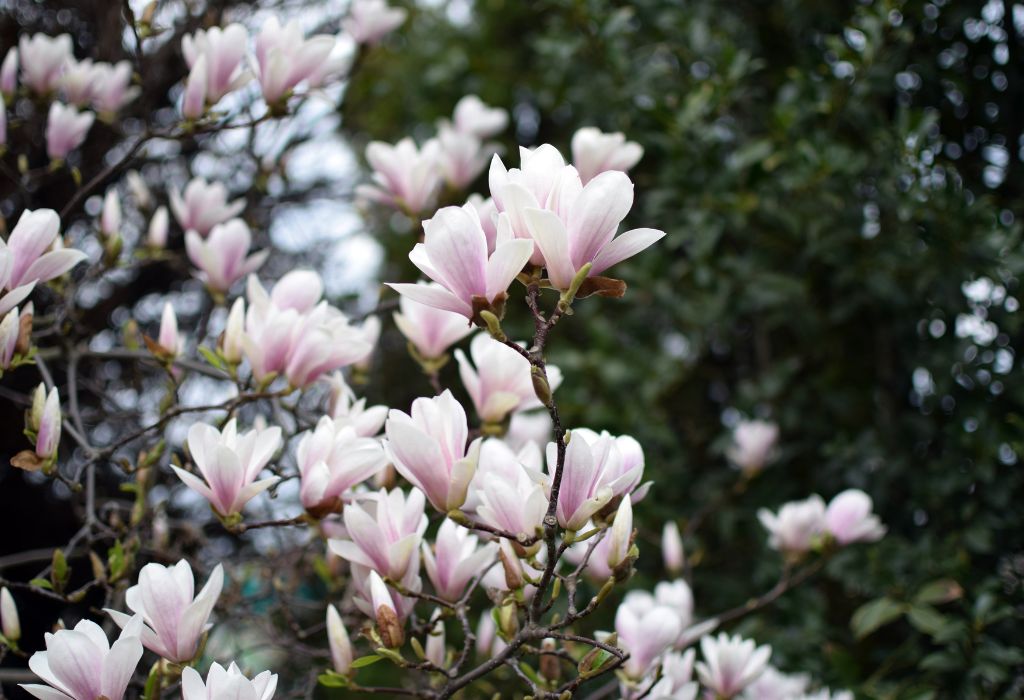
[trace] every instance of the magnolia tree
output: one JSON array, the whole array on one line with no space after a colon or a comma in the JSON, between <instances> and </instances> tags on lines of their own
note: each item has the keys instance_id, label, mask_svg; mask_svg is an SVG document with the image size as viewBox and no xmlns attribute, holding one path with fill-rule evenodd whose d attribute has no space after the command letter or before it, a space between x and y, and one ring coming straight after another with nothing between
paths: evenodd
<instances>
[{"instance_id":1,"label":"magnolia tree","mask_svg":"<svg viewBox=\"0 0 1024 700\"><path fill-rule=\"evenodd\" d=\"M286 150L272 143L304 128L305 142L330 136L309 127L311 104L337 108L346 79L373 47L406 21L406 12L376 0L354 0L343 19L319 16L315 32L283 15L252 13L235 23L191 16L188 2L122 9L124 58L114 64L76 55L71 35L26 35L6 53L1 73L0 141L15 223L0 246L0 357L4 400L25 406L26 448L9 459L36 487L62 490L80 516L80 527L34 578L2 581L0 654L22 656L38 680L21 686L39 699L271 697L315 687L428 698L467 696L674 698L836 698L805 675L773 669L770 648L728 633L729 624L766 606L818 571L834 550L884 535L867 494L848 490L827 501L817 495L758 514L783 569L777 586L729 610L696 614L684 544L703 520L700 512L664 524L660 556L665 578L651 590L627 590L639 552L633 515L650 497L643 446L632 438L563 423L556 398L563 375L546 357L577 304L602 304L627 292L615 268L666 235L648 227L619 232L635 198L628 171L643 156L640 145L586 126L572 138L570 164L555 144L522 149L511 159L489 140L507 128L508 112L467 95L428 141L368 144L372 181L354 189L367 208L391 208L414 223L407 254L424 279L388 280L393 295L365 313L347 313L327 299L319 271L294 266L262 231L253 208L271 209L287 200ZM350 388L365 381L381 326L391 318L408 343L408 353L435 390L405 406L369 405ZM188 273L195 307L148 301L149 316L104 309L106 327L94 332L85 320L110 290L148 273L157 264ZM163 184L131 168L146 157L200 161L233 147L254 162L248 189L191 174ZM741 487L771 463L780 437L774 424L752 419L736 426L730 455ZM154 58L178 47L186 65L167 97L174 110L131 112ZM22 634L18 611L50 601L73 605L41 640ZM96 132L113 144L99 163L81 156ZM60 212L35 204L56 183L67 189ZM530 319L532 335L522 340L506 332L505 316ZM445 387L440 372L454 350L461 387ZM487 169L486 193L467 192Z\"/></svg>"}]
</instances>

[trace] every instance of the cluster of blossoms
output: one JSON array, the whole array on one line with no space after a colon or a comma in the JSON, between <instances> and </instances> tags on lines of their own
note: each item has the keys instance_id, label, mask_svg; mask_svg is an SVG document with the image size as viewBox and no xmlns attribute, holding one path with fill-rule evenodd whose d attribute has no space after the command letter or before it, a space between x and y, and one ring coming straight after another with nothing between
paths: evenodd
<instances>
[{"instance_id":1,"label":"cluster of blossoms","mask_svg":"<svg viewBox=\"0 0 1024 700\"><path fill-rule=\"evenodd\" d=\"M884 536L886 528L872 512L872 499L862 491L851 488L835 496L827 506L822 498L816 494L804 500L785 503L776 514L762 508L758 513L759 519L770 534L769 545L791 559L798 559L813 549L826 547L831 543L842 547L857 542L874 542Z\"/></svg>"}]
</instances>

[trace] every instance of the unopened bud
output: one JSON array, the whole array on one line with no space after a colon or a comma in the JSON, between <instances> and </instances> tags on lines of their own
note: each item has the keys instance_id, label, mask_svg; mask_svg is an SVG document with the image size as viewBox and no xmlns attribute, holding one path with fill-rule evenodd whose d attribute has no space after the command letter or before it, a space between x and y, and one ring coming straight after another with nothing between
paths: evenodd
<instances>
[{"instance_id":1,"label":"unopened bud","mask_svg":"<svg viewBox=\"0 0 1024 700\"><path fill-rule=\"evenodd\" d=\"M662 536L662 553L665 569L671 574L677 575L683 571L685 563L685 555L684 548L680 532L675 521L667 521L664 526Z\"/></svg>"},{"instance_id":2,"label":"unopened bud","mask_svg":"<svg viewBox=\"0 0 1024 700\"><path fill-rule=\"evenodd\" d=\"M519 630L519 625L517 607L515 601L510 599L497 608L497 624L499 632L504 639L508 640L515 636Z\"/></svg>"},{"instance_id":3,"label":"unopened bud","mask_svg":"<svg viewBox=\"0 0 1024 700\"><path fill-rule=\"evenodd\" d=\"M401 622L398 617L391 595L385 583L376 572L372 571L370 575L370 581L371 603L374 610L378 633L384 646L390 649L396 649L404 645L404 630Z\"/></svg>"},{"instance_id":4,"label":"unopened bud","mask_svg":"<svg viewBox=\"0 0 1024 700\"><path fill-rule=\"evenodd\" d=\"M21 635L21 629L18 611L13 597L7 588L0 588L0 631L9 642L14 643L20 639Z\"/></svg>"},{"instance_id":5,"label":"unopened bud","mask_svg":"<svg viewBox=\"0 0 1024 700\"><path fill-rule=\"evenodd\" d=\"M511 544L508 540L502 539L500 544L499 553L500 560L504 571L505 581L507 587L509 591L516 591L522 588L524 581L522 565Z\"/></svg>"},{"instance_id":6,"label":"unopened bud","mask_svg":"<svg viewBox=\"0 0 1024 700\"><path fill-rule=\"evenodd\" d=\"M327 631L331 657L333 667L336 672L346 676L350 671L353 658L353 649L348 635L339 613L334 605L328 605L326 620Z\"/></svg>"}]
</instances>

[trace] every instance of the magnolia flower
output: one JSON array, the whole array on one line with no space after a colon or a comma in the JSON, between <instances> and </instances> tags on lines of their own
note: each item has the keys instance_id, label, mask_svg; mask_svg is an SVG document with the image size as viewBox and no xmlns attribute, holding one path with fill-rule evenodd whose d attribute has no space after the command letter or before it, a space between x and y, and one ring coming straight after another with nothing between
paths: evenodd
<instances>
[{"instance_id":1,"label":"magnolia flower","mask_svg":"<svg viewBox=\"0 0 1024 700\"><path fill-rule=\"evenodd\" d=\"M122 220L122 213L120 199L116 188L111 188L107 192L104 198L100 221L100 229L101 233L107 236L114 236L119 232Z\"/></svg>"},{"instance_id":2,"label":"magnolia flower","mask_svg":"<svg viewBox=\"0 0 1024 700\"><path fill-rule=\"evenodd\" d=\"M61 434L62 420L58 390L54 385L46 396L42 412L39 420L35 446L35 453L42 460L54 459L57 454Z\"/></svg>"},{"instance_id":3,"label":"magnolia flower","mask_svg":"<svg viewBox=\"0 0 1024 700\"><path fill-rule=\"evenodd\" d=\"M829 504L825 513L825 527L838 544L843 546L856 542L870 542L880 540L886 532L886 528L872 512L873 505L870 496L860 490L850 489L835 496Z\"/></svg>"},{"instance_id":4,"label":"magnolia flower","mask_svg":"<svg viewBox=\"0 0 1024 700\"><path fill-rule=\"evenodd\" d=\"M172 305L168 302L165 302L162 313L158 334L157 343L169 357L174 358L179 356L183 353L185 346L185 337L179 333L176 315Z\"/></svg>"},{"instance_id":5,"label":"magnolia flower","mask_svg":"<svg viewBox=\"0 0 1024 700\"><path fill-rule=\"evenodd\" d=\"M570 530L578 530L592 517L599 513L614 498L624 497L634 489L642 476L643 464L634 464L627 468L617 440L606 432L600 434L584 429L573 430L566 452L556 514L561 525ZM549 443L547 450L548 475L553 476L557 467L557 451L555 443Z\"/></svg>"},{"instance_id":6,"label":"magnolia flower","mask_svg":"<svg viewBox=\"0 0 1024 700\"><path fill-rule=\"evenodd\" d=\"M142 209L151 209L153 202L153 195L144 177L140 174L138 170L131 170L126 173L125 180L128 189L138 207Z\"/></svg>"},{"instance_id":7,"label":"magnolia flower","mask_svg":"<svg viewBox=\"0 0 1024 700\"><path fill-rule=\"evenodd\" d=\"M192 230L205 237L215 225L222 223L236 216L244 209L245 203L241 198L228 203L228 191L224 184L217 182L208 182L204 179L198 177L193 179L186 185L183 195L175 188L169 189L170 206L171 210L182 229L186 231Z\"/></svg>"},{"instance_id":8,"label":"magnolia flower","mask_svg":"<svg viewBox=\"0 0 1024 700\"><path fill-rule=\"evenodd\" d=\"M5 56L2 65L0 65L0 93L5 97L12 97L16 91L17 85L17 76L19 61L18 47L11 47Z\"/></svg>"},{"instance_id":9,"label":"magnolia flower","mask_svg":"<svg viewBox=\"0 0 1024 700\"><path fill-rule=\"evenodd\" d=\"M468 429L465 411L448 389L440 395L432 398L420 397L413 402L410 415L396 409L390 410L385 427L385 451L398 472L421 490L436 509L443 513L459 508L465 502L469 484L474 475L479 457L481 438L475 440L467 446Z\"/></svg>"},{"instance_id":10,"label":"magnolia flower","mask_svg":"<svg viewBox=\"0 0 1024 700\"><path fill-rule=\"evenodd\" d=\"M433 552L427 542L422 543L423 564L429 578L437 594L443 599L454 602L460 599L469 581L483 569L495 555L495 547L493 543L478 548L478 538L465 528L449 520L445 520L440 527L436 537Z\"/></svg>"},{"instance_id":11,"label":"magnolia flower","mask_svg":"<svg viewBox=\"0 0 1024 700\"><path fill-rule=\"evenodd\" d=\"M239 514L247 502L280 480L276 475L257 481L258 476L281 445L281 430L278 426L238 433L236 419L232 418L221 432L203 423L194 423L189 430L187 444L193 460L206 483L184 469L171 465L175 472L186 485L207 499L218 514L225 517Z\"/></svg>"},{"instance_id":12,"label":"magnolia flower","mask_svg":"<svg viewBox=\"0 0 1024 700\"><path fill-rule=\"evenodd\" d=\"M393 145L377 141L371 142L366 149L366 158L373 171L373 184L357 186L356 193L359 197L399 209L412 216L426 213L431 209L441 185L442 176L439 169L440 145L435 139L427 142L419 149L413 140L407 137Z\"/></svg>"},{"instance_id":13,"label":"magnolia flower","mask_svg":"<svg viewBox=\"0 0 1024 700\"><path fill-rule=\"evenodd\" d=\"M226 320L224 330L219 342L220 351L222 356L228 363L238 365L241 361L243 356L244 344L245 303L243 298L239 297L233 303Z\"/></svg>"},{"instance_id":14,"label":"magnolia flower","mask_svg":"<svg viewBox=\"0 0 1024 700\"><path fill-rule=\"evenodd\" d=\"M307 77L307 83L310 88L319 88L348 74L354 62L358 48L357 44L351 36L343 34L332 37L334 44L326 59Z\"/></svg>"},{"instance_id":15,"label":"magnolia flower","mask_svg":"<svg viewBox=\"0 0 1024 700\"><path fill-rule=\"evenodd\" d=\"M699 689L699 684L692 680L695 657L695 651L691 649L684 653L670 652L665 655L661 665L661 679L654 685L646 696L654 700L695 700Z\"/></svg>"},{"instance_id":16,"label":"magnolia flower","mask_svg":"<svg viewBox=\"0 0 1024 700\"><path fill-rule=\"evenodd\" d=\"M622 132L604 133L593 127L583 127L576 131L572 138L571 145L573 162L584 185L601 173L607 171L628 171L639 162L643 154L643 148L635 142L627 142Z\"/></svg>"},{"instance_id":17,"label":"magnolia flower","mask_svg":"<svg viewBox=\"0 0 1024 700\"><path fill-rule=\"evenodd\" d=\"M38 33L31 36L25 35L21 36L19 42L19 52L23 83L40 95L45 95L58 87L60 77L66 65L73 60L72 41L70 34L63 34L53 37Z\"/></svg>"},{"instance_id":18,"label":"magnolia flower","mask_svg":"<svg viewBox=\"0 0 1024 700\"><path fill-rule=\"evenodd\" d=\"M144 650L139 639L143 620L137 615L123 628L118 640L111 645L101 627L90 620L82 620L72 630L64 629L44 635L47 650L35 652L29 660L29 668L48 685L30 684L20 686L32 695L43 700L122 700Z\"/></svg>"},{"instance_id":19,"label":"magnolia flower","mask_svg":"<svg viewBox=\"0 0 1024 700\"><path fill-rule=\"evenodd\" d=\"M474 510L477 519L490 526L518 535L533 536L542 525L549 504L546 492L546 481L540 473L527 469L505 444L498 440L486 440L481 450L480 469L474 479L471 492L477 503Z\"/></svg>"},{"instance_id":20,"label":"magnolia flower","mask_svg":"<svg viewBox=\"0 0 1024 700\"><path fill-rule=\"evenodd\" d=\"M703 660L696 664L697 674L702 684L721 698L733 698L760 676L767 666L771 653L771 647L766 645L757 647L753 640L745 640L738 636L729 636L722 632L718 637L706 636L701 639L700 644Z\"/></svg>"},{"instance_id":21,"label":"magnolia flower","mask_svg":"<svg viewBox=\"0 0 1024 700\"><path fill-rule=\"evenodd\" d=\"M251 679L246 678L233 661L227 670L214 661L209 670L205 684L200 673L191 667L184 668L181 675L182 693L182 700L223 700L227 698L242 700L271 700L274 695L279 677L269 671L264 671Z\"/></svg>"},{"instance_id":22,"label":"magnolia flower","mask_svg":"<svg viewBox=\"0 0 1024 700\"><path fill-rule=\"evenodd\" d=\"M212 626L208 620L223 587L223 567L218 563L202 590L196 596L194 577L191 567L185 559L172 566L164 566L154 563L146 564L139 573L138 583L126 591L126 606L137 616L141 616L145 624L141 630L141 641L146 648L174 663L188 663L196 657L202 635ZM124 613L107 609L108 613L119 626L126 629L134 618Z\"/></svg>"},{"instance_id":23,"label":"magnolia flower","mask_svg":"<svg viewBox=\"0 0 1024 700\"><path fill-rule=\"evenodd\" d=\"M765 467L772 458L775 446L778 439L779 431L777 424L759 420L742 421L733 429L733 443L726 453L729 459L746 474L755 474Z\"/></svg>"},{"instance_id":24,"label":"magnolia flower","mask_svg":"<svg viewBox=\"0 0 1024 700\"><path fill-rule=\"evenodd\" d=\"M824 501L818 495L813 495L806 500L789 502L783 505L777 515L766 509L760 509L757 515L762 524L770 533L769 546L788 555L800 555L810 550L824 534L826 526Z\"/></svg>"},{"instance_id":25,"label":"magnolia flower","mask_svg":"<svg viewBox=\"0 0 1024 700\"><path fill-rule=\"evenodd\" d=\"M667 521L663 527L661 544L663 561L665 568L670 574L678 574L684 569L685 563L684 549L681 535L678 526L675 521Z\"/></svg>"},{"instance_id":26,"label":"magnolia flower","mask_svg":"<svg viewBox=\"0 0 1024 700\"><path fill-rule=\"evenodd\" d=\"M329 605L327 609L326 622L329 646L333 669L338 674L346 675L350 672L354 655L353 650L347 631L337 610L334 605Z\"/></svg>"},{"instance_id":27,"label":"magnolia flower","mask_svg":"<svg viewBox=\"0 0 1024 700\"><path fill-rule=\"evenodd\" d=\"M504 130L508 122L508 114L506 110L488 106L477 95L466 95L458 101L454 109L453 118L454 128L460 132L474 136L479 139L485 139L495 135Z\"/></svg>"},{"instance_id":28,"label":"magnolia flower","mask_svg":"<svg viewBox=\"0 0 1024 700\"><path fill-rule=\"evenodd\" d=\"M493 253L496 245L498 212L493 199L491 198L484 199L481 195L474 193L468 197L467 203L472 206L478 216L487 241L488 256Z\"/></svg>"},{"instance_id":29,"label":"magnolia flower","mask_svg":"<svg viewBox=\"0 0 1024 700\"><path fill-rule=\"evenodd\" d=\"M608 542L606 554L606 561L609 568L614 571L621 565L627 561L632 541L633 525L632 500L623 497L617 510L609 535L605 538Z\"/></svg>"},{"instance_id":30,"label":"magnolia flower","mask_svg":"<svg viewBox=\"0 0 1024 700\"><path fill-rule=\"evenodd\" d=\"M442 619L437 619L429 629L424 646L426 659L435 665L442 668L444 667L447 653L446 644L445 626Z\"/></svg>"},{"instance_id":31,"label":"magnolia flower","mask_svg":"<svg viewBox=\"0 0 1024 700\"><path fill-rule=\"evenodd\" d=\"M492 148L484 146L475 135L457 130L442 123L437 138L439 146L438 164L446 182L454 189L459 190L465 189L477 178L487 165L488 159L493 152Z\"/></svg>"},{"instance_id":32,"label":"magnolia flower","mask_svg":"<svg viewBox=\"0 0 1024 700\"><path fill-rule=\"evenodd\" d=\"M187 231L185 239L187 253L190 259L200 271L199 276L210 289L224 293L238 280L257 270L265 261L270 251L262 250L247 256L252 239L249 227L240 219L236 218L214 226L205 240L194 230Z\"/></svg>"},{"instance_id":33,"label":"magnolia flower","mask_svg":"<svg viewBox=\"0 0 1024 700\"><path fill-rule=\"evenodd\" d=\"M336 44L334 38L326 35L320 35L305 39L298 23L294 20L282 27L276 17L272 16L263 25L255 41L255 55L260 86L264 97L268 104L277 103L286 98L292 89L315 73L327 59Z\"/></svg>"},{"instance_id":34,"label":"magnolia flower","mask_svg":"<svg viewBox=\"0 0 1024 700\"><path fill-rule=\"evenodd\" d=\"M208 78L207 59L205 55L200 55L192 66L186 80L182 98L181 109L182 116L187 120L196 120L202 117L206 110L207 100L207 82Z\"/></svg>"},{"instance_id":35,"label":"magnolia flower","mask_svg":"<svg viewBox=\"0 0 1024 700\"><path fill-rule=\"evenodd\" d=\"M379 434L387 418L388 408L382 405L366 407L366 397L357 400L354 393L345 381L342 373L336 371L324 379L330 387L330 398L328 412L335 421L336 425L345 426L351 426L360 437L371 437Z\"/></svg>"},{"instance_id":36,"label":"magnolia flower","mask_svg":"<svg viewBox=\"0 0 1024 700\"><path fill-rule=\"evenodd\" d=\"M694 602L692 590L687 582L683 579L676 579L672 581L661 581L656 584L653 591L653 600L656 604L668 607L675 611L681 622L684 631L688 629L693 621Z\"/></svg>"},{"instance_id":37,"label":"magnolia flower","mask_svg":"<svg viewBox=\"0 0 1024 700\"><path fill-rule=\"evenodd\" d=\"M809 677L805 674L788 675L769 665L764 670L758 678L747 687L742 696L746 700L796 700L803 697L809 684Z\"/></svg>"},{"instance_id":38,"label":"magnolia flower","mask_svg":"<svg viewBox=\"0 0 1024 700\"><path fill-rule=\"evenodd\" d=\"M541 411L514 413L511 418L508 429L503 438L506 443L517 452L528 446L532 449L537 447L537 457L536 464L541 465L542 451L551 439L553 425L549 414L546 410Z\"/></svg>"},{"instance_id":39,"label":"magnolia flower","mask_svg":"<svg viewBox=\"0 0 1024 700\"><path fill-rule=\"evenodd\" d=\"M456 350L455 354L462 382L471 398L479 416L485 423L500 424L513 412L542 407L534 389L532 367L529 360L515 350L485 334L478 334L471 342L470 351L473 361L472 365L461 350ZM556 366L546 365L546 372L550 391L556 390L562 381L562 373Z\"/></svg>"},{"instance_id":40,"label":"magnolia flower","mask_svg":"<svg viewBox=\"0 0 1024 700\"><path fill-rule=\"evenodd\" d=\"M407 10L400 8L390 7L385 0L353 0L350 6L348 16L342 20L342 28L357 42L361 44L372 44L376 43L403 23L407 16Z\"/></svg>"},{"instance_id":41,"label":"magnolia flower","mask_svg":"<svg viewBox=\"0 0 1024 700\"><path fill-rule=\"evenodd\" d=\"M399 648L404 642L404 632L395 603L387 586L376 571L371 571L369 575L369 583L371 598L371 603L378 632L385 647L392 648Z\"/></svg>"},{"instance_id":42,"label":"magnolia flower","mask_svg":"<svg viewBox=\"0 0 1024 700\"><path fill-rule=\"evenodd\" d=\"M316 514L323 514L339 509L344 492L378 472L385 464L384 455L379 442L371 438L358 436L354 428L337 423L325 415L318 422L315 430L306 432L299 442L296 455L301 479L300 498L304 508Z\"/></svg>"},{"instance_id":43,"label":"magnolia flower","mask_svg":"<svg viewBox=\"0 0 1024 700\"><path fill-rule=\"evenodd\" d=\"M20 313L17 307L4 315L0 325L0 370L9 369L18 351L18 345L22 337L22 325L30 322L34 311L30 302Z\"/></svg>"},{"instance_id":44,"label":"magnolia flower","mask_svg":"<svg viewBox=\"0 0 1024 700\"><path fill-rule=\"evenodd\" d=\"M475 330L462 315L423 304L403 295L399 303L400 311L395 313L393 317L396 325L422 359L433 360L441 358L450 346L458 342ZM441 291L442 287L435 283L424 283L418 283Z\"/></svg>"},{"instance_id":45,"label":"magnolia flower","mask_svg":"<svg viewBox=\"0 0 1024 700\"><path fill-rule=\"evenodd\" d=\"M234 22L223 28L215 26L182 37L182 51L189 68L193 68L202 59L204 74L203 78L205 101L211 105L215 104L226 94L243 86L252 76L245 68L244 61L249 40L248 30L242 25Z\"/></svg>"},{"instance_id":46,"label":"magnolia flower","mask_svg":"<svg viewBox=\"0 0 1024 700\"><path fill-rule=\"evenodd\" d=\"M0 633L9 643L17 642L21 636L21 629L18 611L14 600L7 587L0 588Z\"/></svg>"},{"instance_id":47,"label":"magnolia flower","mask_svg":"<svg viewBox=\"0 0 1024 700\"><path fill-rule=\"evenodd\" d=\"M507 228L499 233L495 252L488 257L486 238L472 204L464 207L447 207L438 211L433 218L424 222L424 242L416 245L409 256L415 265L429 277L440 284L443 289L414 284L388 284L401 294L421 303L461 314L471 319L478 315L480 306L503 306L507 288L529 259L533 246L531 241L513 239Z\"/></svg>"},{"instance_id":48,"label":"magnolia flower","mask_svg":"<svg viewBox=\"0 0 1024 700\"><path fill-rule=\"evenodd\" d=\"M140 87L130 87L132 76L131 64L127 61L121 61L115 64L97 63L93 72L93 85L91 97L93 107L102 114L113 114L137 97L140 92Z\"/></svg>"},{"instance_id":49,"label":"magnolia flower","mask_svg":"<svg viewBox=\"0 0 1024 700\"><path fill-rule=\"evenodd\" d=\"M0 287L12 290L0 299L0 313L4 313L25 298L31 291L35 283L48 281L62 275L88 257L81 250L58 248L60 220L56 212L50 209L24 210L6 243L0 240Z\"/></svg>"},{"instance_id":50,"label":"magnolia flower","mask_svg":"<svg viewBox=\"0 0 1024 700\"><path fill-rule=\"evenodd\" d=\"M84 141L86 136L94 121L95 115L88 111L80 113L73 107L64 105L58 102L53 102L50 107L45 134L48 156L53 160L63 160L73 150L79 147Z\"/></svg>"},{"instance_id":51,"label":"magnolia flower","mask_svg":"<svg viewBox=\"0 0 1024 700\"><path fill-rule=\"evenodd\" d=\"M389 492L383 489L361 503L347 506L342 512L349 540L333 539L328 541L331 551L346 560L373 570L393 580L401 580L414 563L418 569L417 551L428 522L424 511L425 499L423 493L417 489L412 489L407 496L398 488Z\"/></svg>"},{"instance_id":52,"label":"magnolia flower","mask_svg":"<svg viewBox=\"0 0 1024 700\"><path fill-rule=\"evenodd\" d=\"M167 244L169 221L168 209L164 206L159 206L150 220L147 231L146 244L149 248L156 250L160 250L165 248Z\"/></svg>"},{"instance_id":53,"label":"magnolia flower","mask_svg":"<svg viewBox=\"0 0 1024 700\"><path fill-rule=\"evenodd\" d=\"M91 101L96 84L95 80L96 67L91 59L85 59L77 62L72 59L67 64L58 82L66 102L83 108Z\"/></svg>"},{"instance_id":54,"label":"magnolia flower","mask_svg":"<svg viewBox=\"0 0 1024 700\"><path fill-rule=\"evenodd\" d=\"M638 679L643 678L665 652L669 650L682 632L682 627L678 616L669 608L661 606L653 606L645 609L634 607L627 598L618 608L615 618L615 629L618 635L619 645L631 655L622 668L629 678Z\"/></svg>"}]
</instances>

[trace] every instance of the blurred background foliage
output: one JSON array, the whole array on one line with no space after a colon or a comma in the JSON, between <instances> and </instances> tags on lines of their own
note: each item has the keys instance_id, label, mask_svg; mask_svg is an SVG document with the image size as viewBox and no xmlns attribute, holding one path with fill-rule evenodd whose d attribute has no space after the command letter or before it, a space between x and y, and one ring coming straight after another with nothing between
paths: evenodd
<instances>
[{"instance_id":1,"label":"blurred background foliage","mask_svg":"<svg viewBox=\"0 0 1024 700\"><path fill-rule=\"evenodd\" d=\"M516 165L515 145L556 144L566 155L573 130L586 124L624 132L647 150L633 174L638 199L628 224L665 229L668 238L615 271L632 285L623 301L585 301L555 335L550 355L568 374L558 398L569 424L634 434L645 446L653 493L639 510L642 556L636 585L648 586L661 576L657 533L666 518L686 524L709 503L716 507L687 542L699 615L712 615L772 586L782 570L754 513L815 491L827 498L850 486L868 491L891 534L879 545L854 547L831 560L823 575L737 628L773 646L781 670L810 672L832 687L849 687L865 698L1019 697L1024 693L1022 613L1024 609L1024 484L1021 404L1024 388L1015 354L1023 341L1020 312L1022 166L1024 6L1008 2L640 0L626 4L604 0L480 0L423 8L380 50L369 53L344 102L343 125L360 138L393 141L411 133L424 139L465 92L511 110L515 120L504 147ZM723 458L730 428L740 416L771 418L782 426L780 459L745 489L733 489L737 477ZM379 221L388 255L383 276L408 276L409 225L393 216ZM410 371L399 352L386 353L376 371L399 376ZM410 375L404 394L426 389ZM391 329L384 347L405 347ZM459 385L454 367L447 367L447 385ZM526 334L525 317L506 322Z\"/></svg>"}]
</instances>

